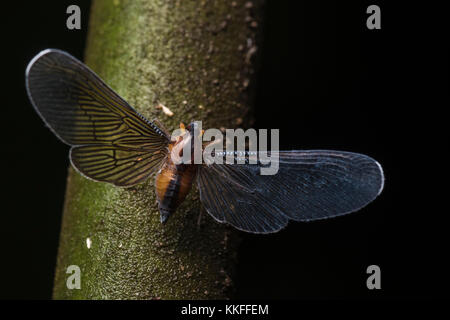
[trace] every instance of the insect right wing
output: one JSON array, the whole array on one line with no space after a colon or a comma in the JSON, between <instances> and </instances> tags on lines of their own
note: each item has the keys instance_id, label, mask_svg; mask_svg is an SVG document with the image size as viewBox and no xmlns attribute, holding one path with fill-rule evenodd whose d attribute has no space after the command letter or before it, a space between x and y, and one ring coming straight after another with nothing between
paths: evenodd
<instances>
[{"instance_id":1,"label":"insect right wing","mask_svg":"<svg viewBox=\"0 0 450 320\"><path fill-rule=\"evenodd\" d=\"M200 193L200 198L208 213L220 222L228 223L241 230L256 233L266 233L275 232L286 226L289 220L306 221L335 217L359 210L377 197L383 188L384 178L381 166L373 159L365 155L347 152L323 150L312 150L310 151L282 151L278 153L278 161L279 171L274 175L261 175L260 170L264 165L259 161L255 164L207 164L200 166L197 177L197 183ZM255 155L246 154L247 159L257 160ZM235 152L235 159L242 156Z\"/></svg>"},{"instance_id":2,"label":"insect right wing","mask_svg":"<svg viewBox=\"0 0 450 320\"><path fill-rule=\"evenodd\" d=\"M94 180L112 183L119 186L129 186L142 182L157 168L167 154L167 148L170 138L152 122L148 121L135 110L109 87L92 71L82 63L67 53L56 49L49 49L41 52L29 63L26 72L26 86L28 94L36 111L55 134L62 141L71 146L70 158L73 166L86 176Z\"/></svg>"}]
</instances>

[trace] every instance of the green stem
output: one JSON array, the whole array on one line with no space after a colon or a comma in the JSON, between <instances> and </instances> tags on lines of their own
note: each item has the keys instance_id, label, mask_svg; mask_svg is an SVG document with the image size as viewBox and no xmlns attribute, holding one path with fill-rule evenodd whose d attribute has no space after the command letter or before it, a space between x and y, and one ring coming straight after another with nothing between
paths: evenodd
<instances>
[{"instance_id":1,"label":"green stem","mask_svg":"<svg viewBox=\"0 0 450 320\"><path fill-rule=\"evenodd\" d=\"M240 0L204 1L199 0L155 1L106 0L94 2L92 6L85 62L126 100L148 119L158 118L172 131L183 121L202 120L204 128L236 127L245 123L249 108L249 81L252 76L258 18L260 4ZM143 184L130 188L118 188L108 184L93 182L82 177L71 168L69 172L54 287L54 299L217 299L230 297L238 241L236 232L216 222L208 214L203 214L200 227L197 222L201 207L196 189L164 226L159 221L153 177ZM71 264L81 268L81 289L68 289L65 282L69 276L66 271ZM171 118L155 107L160 103L175 113Z\"/></svg>"}]
</instances>

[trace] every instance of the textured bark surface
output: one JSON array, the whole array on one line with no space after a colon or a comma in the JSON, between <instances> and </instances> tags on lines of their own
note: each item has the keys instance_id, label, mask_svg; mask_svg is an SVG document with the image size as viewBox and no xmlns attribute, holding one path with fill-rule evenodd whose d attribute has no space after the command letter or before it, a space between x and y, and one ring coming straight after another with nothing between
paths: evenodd
<instances>
[{"instance_id":1,"label":"textured bark surface","mask_svg":"<svg viewBox=\"0 0 450 320\"><path fill-rule=\"evenodd\" d=\"M108 84L142 114L150 120L158 118L170 132L182 121L203 120L203 128L233 128L245 124L249 109L249 95L256 50L255 40L259 27L260 4L254 1L148 0L134 1L94 1L92 6L85 62ZM196 188L165 225L161 225L156 202L153 177L143 184L130 188L118 188L108 184L89 181L70 168L69 172L54 287L54 299L213 299L230 297L233 267L235 263L238 242L236 232L216 222L203 211L199 230L197 220L201 208ZM81 270L81 289L68 290L66 286L68 265L78 265ZM171 118L156 107L160 102L175 113Z\"/></svg>"}]
</instances>

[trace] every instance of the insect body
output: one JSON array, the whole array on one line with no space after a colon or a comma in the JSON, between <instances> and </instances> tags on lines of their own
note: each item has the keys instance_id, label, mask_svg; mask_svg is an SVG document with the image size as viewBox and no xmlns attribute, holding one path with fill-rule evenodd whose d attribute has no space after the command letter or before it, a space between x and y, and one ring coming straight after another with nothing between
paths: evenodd
<instances>
[{"instance_id":1,"label":"insect body","mask_svg":"<svg viewBox=\"0 0 450 320\"><path fill-rule=\"evenodd\" d=\"M178 206L185 198L191 189L193 181L197 171L197 166L194 164L175 164L171 157L173 153L169 153L167 159L163 164L157 175L155 184L156 188L156 193L159 205L159 209L161 217L161 222L165 222L171 214L175 211ZM169 151L173 148L170 144L169 146Z\"/></svg>"},{"instance_id":2,"label":"insect body","mask_svg":"<svg viewBox=\"0 0 450 320\"><path fill-rule=\"evenodd\" d=\"M156 191L162 223L166 221L184 199L195 181L200 193L200 199L207 212L217 221L230 224L240 230L256 233L276 232L286 226L289 220L305 221L335 217L359 210L375 199L383 189L384 179L382 168L375 160L365 155L348 152L324 150L294 151L278 151L278 174L262 176L259 169L265 165L260 162L258 153L231 152L231 158L254 158L255 162L248 161L244 164L226 163L195 164L191 162L176 162L177 152L173 152L175 147L193 143L194 126L190 125L181 137L171 137L154 122L148 121L110 88L89 68L67 53L52 48L43 51L33 58L26 70L26 86L29 97L36 111L59 139L70 146L70 160L74 168L87 178L124 187L132 186L144 182L153 172L158 170L156 177ZM225 153L215 155L225 157Z\"/></svg>"}]
</instances>

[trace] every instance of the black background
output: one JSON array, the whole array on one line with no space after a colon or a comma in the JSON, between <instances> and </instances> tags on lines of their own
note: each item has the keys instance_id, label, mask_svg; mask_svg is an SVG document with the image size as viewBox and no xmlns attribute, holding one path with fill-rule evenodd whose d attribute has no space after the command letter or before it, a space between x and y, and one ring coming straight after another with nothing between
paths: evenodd
<instances>
[{"instance_id":1,"label":"black background","mask_svg":"<svg viewBox=\"0 0 450 320\"><path fill-rule=\"evenodd\" d=\"M256 99L256 128L280 128L282 149L334 149L365 153L378 160L384 167L386 178L385 190L377 200L358 213L332 220L304 224L292 223L280 233L263 236L243 234L236 280L236 298L409 298L447 296L448 280L448 227L444 221L449 209L443 205L448 190L447 169L448 134L445 130L444 110L448 107L448 33L444 31L443 9L436 6L399 2L395 5L381 2L281 1L271 1L267 3L265 33ZM42 3L30 2L9 4L2 14L2 129L1 158L2 194L1 213L1 298L49 299L51 295L68 163L68 147L59 142L43 124L31 107L24 89L24 74L27 62L43 48L60 48L82 59L87 28L89 5L87 1L57 1ZM76 2L82 10L82 31L68 31L65 26L67 6ZM366 9L369 4L379 4L382 14L382 30L366 29ZM381 266L381 290L369 291L366 286L366 267L372 264Z\"/></svg>"}]
</instances>

